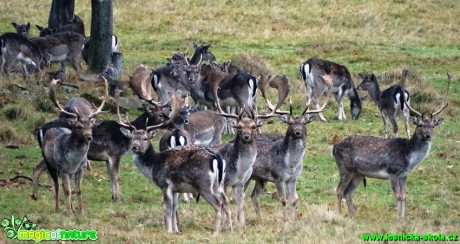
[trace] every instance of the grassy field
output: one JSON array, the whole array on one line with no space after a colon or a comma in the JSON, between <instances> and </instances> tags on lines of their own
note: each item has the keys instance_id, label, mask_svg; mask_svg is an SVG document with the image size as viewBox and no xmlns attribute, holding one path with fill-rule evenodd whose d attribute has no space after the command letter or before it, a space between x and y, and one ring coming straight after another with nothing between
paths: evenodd
<instances>
[{"instance_id":1,"label":"grassy field","mask_svg":"<svg viewBox=\"0 0 460 244\"><path fill-rule=\"evenodd\" d=\"M94 229L98 231L98 241L104 243L184 242L255 243L275 242L298 243L360 243L362 234L406 233L423 234L427 233L460 234L460 182L458 178L460 157L458 151L460 144L459 94L460 60L460 9L456 0L437 1L407 0L379 1L319 1L236 0L196 1L182 0L168 1L144 0L114 1L114 33L119 36L124 57L123 82L141 62L152 68L159 68L175 52L193 52L193 41L212 44L211 50L219 61L236 60L244 54L264 60L274 74L288 74L295 111L300 114L305 104L305 89L298 70L300 62L314 56L338 62L348 67L357 85L359 72L373 72L380 76L397 77L384 81L383 88L399 82L398 69L409 68L408 88L413 95L412 106L422 110L433 110L439 106L447 81L447 71L454 76L448 99L449 107L440 115L446 119L437 129L430 155L408 178L407 217L404 222L397 218L395 200L388 181L368 179L366 188L360 186L354 195L358 219L351 220L346 209L339 216L335 208L335 190L339 177L331 152L335 137L342 138L354 134L382 136L382 122L375 104L365 100L361 117L356 121L347 120L342 122L337 120L337 105L331 101L325 115L330 120L325 124L317 120L308 125L308 147L304 162L304 169L298 181L299 204L296 210L297 221L283 222L280 202L270 194L264 194L260 199L262 216L255 215L249 196L252 184L247 193L245 210L247 218L247 227L236 227L217 238L212 236L214 210L204 201L181 204L179 208L181 222L179 235L168 235L164 228L160 190L137 171L130 153L123 158L121 173L122 203L111 202L110 182L104 163L94 161L92 171L86 172L83 181L84 214L68 215L54 211L54 198L46 176L42 176L38 201L30 200L31 186L27 180L4 181L18 175L31 176L34 165L39 162L41 156L33 131L42 124L57 117L41 86L49 82L46 77L25 81L18 77L0 77L0 207L0 219L26 216L40 228L51 229ZM0 33L14 31L10 23L30 22L33 26L31 36L38 35L35 24L46 25L51 1L44 0L7 2L0 0ZM90 32L90 1L76 0L75 12L85 20L87 36ZM83 87L79 92L60 92L62 100L88 93L97 96L90 85L73 80ZM284 133L286 126L275 118L272 123L264 126L263 131ZM4 233L0 233L0 242L11 242ZM349 100L345 99L346 114L350 119ZM6 149L6 145L18 145L20 149ZM115 115L110 113L101 117L115 119ZM27 87L27 92L18 89L16 85ZM269 184L267 191L275 191L273 184ZM265 105L259 101L259 108L264 112ZM139 112L130 110L130 119ZM232 204L232 214L237 207Z\"/></svg>"}]
</instances>

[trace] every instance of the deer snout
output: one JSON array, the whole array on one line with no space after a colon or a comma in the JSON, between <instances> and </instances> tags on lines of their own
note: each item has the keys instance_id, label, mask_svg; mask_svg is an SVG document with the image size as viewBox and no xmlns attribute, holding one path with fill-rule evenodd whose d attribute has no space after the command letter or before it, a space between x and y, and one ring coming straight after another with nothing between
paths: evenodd
<instances>
[{"instance_id":1,"label":"deer snout","mask_svg":"<svg viewBox=\"0 0 460 244\"><path fill-rule=\"evenodd\" d=\"M251 135L249 134L245 134L242 136L245 141L249 141L251 139Z\"/></svg>"},{"instance_id":2,"label":"deer snout","mask_svg":"<svg viewBox=\"0 0 460 244\"><path fill-rule=\"evenodd\" d=\"M88 142L90 142L92 141L92 136L91 135L88 135L86 136L85 137Z\"/></svg>"},{"instance_id":3,"label":"deer snout","mask_svg":"<svg viewBox=\"0 0 460 244\"><path fill-rule=\"evenodd\" d=\"M137 151L139 149L139 145L137 144L133 144L132 143L131 148L133 151Z\"/></svg>"},{"instance_id":4,"label":"deer snout","mask_svg":"<svg viewBox=\"0 0 460 244\"><path fill-rule=\"evenodd\" d=\"M184 124L188 124L189 123L189 119L184 119L183 123L184 121Z\"/></svg>"}]
</instances>

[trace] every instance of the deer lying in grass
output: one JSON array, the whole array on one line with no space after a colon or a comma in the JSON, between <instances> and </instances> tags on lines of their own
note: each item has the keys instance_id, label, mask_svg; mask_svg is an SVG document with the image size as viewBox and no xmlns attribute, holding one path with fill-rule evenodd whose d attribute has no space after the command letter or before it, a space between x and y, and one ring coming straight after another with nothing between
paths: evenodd
<instances>
[{"instance_id":1,"label":"deer lying in grass","mask_svg":"<svg viewBox=\"0 0 460 244\"><path fill-rule=\"evenodd\" d=\"M118 129L122 126L116 121L112 120L102 120L92 128L92 139L87 156L88 160L101 161L105 161L112 186L112 200L117 201L121 200L121 193L119 183L119 167L121 158L130 149L130 140ZM130 124L139 128L144 128L147 126L160 124L166 121L165 115L157 107L153 110L144 105L144 112L130 123ZM45 162L41 162L34 168L33 181L33 187L32 198L37 200L38 187L38 183L40 175L46 168ZM50 122L44 125L39 132L38 140L40 146L43 137L48 129L54 127L67 127L68 123L63 118ZM68 111L76 111L75 107L79 111L89 111L85 113L91 113L91 109L82 109L81 105L69 102L64 109ZM78 101L78 103L90 104L88 102ZM108 91L106 91L106 97L108 97Z\"/></svg>"},{"instance_id":2,"label":"deer lying in grass","mask_svg":"<svg viewBox=\"0 0 460 244\"><path fill-rule=\"evenodd\" d=\"M443 122L443 118L436 119L434 118L444 110L448 104L444 102L447 98L451 78L448 73L449 80L445 97L441 106L437 111L430 113L421 113L413 109L406 103L409 110L416 114L416 117L412 117L412 122L417 126L411 138L396 138L388 139L366 136L351 136L334 145L333 153L340 175L340 181L337 187L337 211L341 214L341 205L342 199L345 195L349 213L352 218L356 217L355 210L352 199L352 194L361 182L367 177L382 179L389 179L391 183L391 187L396 198L398 215L401 219L405 217L406 195L406 181L408 176L429 154L434 134L434 128Z\"/></svg>"},{"instance_id":3,"label":"deer lying in grass","mask_svg":"<svg viewBox=\"0 0 460 244\"><path fill-rule=\"evenodd\" d=\"M53 179L55 194L55 203L56 211L59 211L59 192L58 175L61 177L67 204L68 213L73 213L74 210L71 199L70 177L75 174L75 190L78 200L79 211L83 213L83 206L81 192L81 182L83 175L83 169L87 162L87 154L92 137L92 128L94 124L93 118L102 111L105 100L99 108L88 116L82 116L78 113L69 112L61 107L55 96L54 86L57 84L57 80L53 80L50 86L49 93L50 98L60 112L72 117L69 121L71 129L60 127L50 128L46 133L43 139L43 151L44 159Z\"/></svg>"},{"instance_id":4,"label":"deer lying in grass","mask_svg":"<svg viewBox=\"0 0 460 244\"><path fill-rule=\"evenodd\" d=\"M7 74L12 66L18 61L22 63L23 69L23 75L25 79L29 74L27 67L28 64L34 67L34 71L38 72L41 71L42 53L39 47L26 38L22 36L15 33L6 33L0 36L0 45L1 63L0 72Z\"/></svg>"},{"instance_id":5,"label":"deer lying in grass","mask_svg":"<svg viewBox=\"0 0 460 244\"><path fill-rule=\"evenodd\" d=\"M356 120L360 115L362 104L349 71L345 66L326 60L315 58L311 58L300 65L300 70L306 87L308 100L307 101L307 107L313 100L313 104L318 108L319 99L327 89L326 83L332 83L332 91L339 106L338 119L341 120L346 119L345 113L343 107L342 99L345 94L350 98L350 106L352 118ZM326 82L321 81L325 75L330 76L330 81ZM321 121L326 121L326 119L321 112L319 114Z\"/></svg>"},{"instance_id":6,"label":"deer lying in grass","mask_svg":"<svg viewBox=\"0 0 460 244\"><path fill-rule=\"evenodd\" d=\"M409 120L409 110L405 103L410 103L409 101L410 95L408 91L404 89L404 86L394 85L385 90L381 92L376 76L374 74L368 75L359 73L359 75L362 79L362 83L357 87L358 90L362 89L368 92L370 96L377 105L381 113L382 118L384 123L384 128L385 138L388 138L388 130L387 121L389 120L393 127L393 137L397 137L398 128L397 121L396 122L397 117L402 117L404 120L406 133L408 138L410 137ZM403 83L404 85L407 74L407 70L403 70Z\"/></svg>"},{"instance_id":7,"label":"deer lying in grass","mask_svg":"<svg viewBox=\"0 0 460 244\"><path fill-rule=\"evenodd\" d=\"M240 225L245 225L244 208L244 186L251 176L252 175L253 167L257 154L257 146L256 142L257 136L257 129L262 126L261 118L268 118L276 115L261 116L255 115L253 111L247 118L242 118L244 110L240 115L220 114L225 117L236 119L236 125L234 126L237 130L235 139L228 143L215 147L218 153L222 155L226 162L226 174L224 182L224 190L227 194L227 187L233 187L233 195L237 205L237 218L239 221Z\"/></svg>"},{"instance_id":8,"label":"deer lying in grass","mask_svg":"<svg viewBox=\"0 0 460 244\"><path fill-rule=\"evenodd\" d=\"M311 111L306 108L300 116L294 116L292 112L292 102L290 105L290 110L289 115L282 115L280 118L282 122L289 124L284 138L276 141L266 140L257 140L257 156L253 168L251 179L255 181L255 185L251 195L252 200L256 214L260 216L258 197L264 192L266 181L274 182L283 208L283 216L286 220L286 199L285 186L287 193L287 197L292 208L292 218L295 219L295 208L298 201L298 197L296 189L296 182L301 173L303 166L303 160L306 150L306 140L307 138L306 125L312 121L310 114L318 113L324 111L330 96L330 91L323 105L316 110ZM246 184L248 186L249 180Z\"/></svg>"},{"instance_id":9,"label":"deer lying in grass","mask_svg":"<svg viewBox=\"0 0 460 244\"><path fill-rule=\"evenodd\" d=\"M225 215L224 223L227 230L232 228L230 212L228 208L228 200L223 190L223 183L225 176L225 162L220 155L207 148L192 146L178 147L158 153L155 152L150 141L155 134L153 130L159 126L150 126L143 130L134 129L133 131L123 128L119 129L128 137L131 138L131 147L134 161L139 170L161 188L163 195L163 201L164 217L166 228L169 233L178 233L177 216L178 194L192 192L197 193L205 199L215 210L215 223L214 234L219 235L221 228L222 214Z\"/></svg>"}]
</instances>

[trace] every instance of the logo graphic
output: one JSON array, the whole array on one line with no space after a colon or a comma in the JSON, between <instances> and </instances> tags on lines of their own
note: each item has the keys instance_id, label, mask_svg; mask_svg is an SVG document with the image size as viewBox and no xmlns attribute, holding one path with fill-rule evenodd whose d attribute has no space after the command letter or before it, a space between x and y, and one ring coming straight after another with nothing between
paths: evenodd
<instances>
[{"instance_id":1,"label":"logo graphic","mask_svg":"<svg viewBox=\"0 0 460 244\"><path fill-rule=\"evenodd\" d=\"M3 233L5 233L8 238L13 239L17 239L23 241L29 240L37 242L44 241L53 241L68 240L73 241L96 240L98 239L96 230L79 230L75 229L69 230L65 230L60 228L52 230L49 230L42 228L38 230L34 230L37 224L29 221L29 220L25 215L22 219L20 218L16 218L12 215L11 219L6 218L1 221L1 224L3 228Z\"/></svg>"}]
</instances>

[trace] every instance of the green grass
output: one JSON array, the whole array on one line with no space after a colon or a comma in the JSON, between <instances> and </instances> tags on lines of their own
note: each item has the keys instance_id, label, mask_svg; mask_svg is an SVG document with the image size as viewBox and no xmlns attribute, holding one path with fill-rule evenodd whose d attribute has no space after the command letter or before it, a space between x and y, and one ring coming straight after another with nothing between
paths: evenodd
<instances>
[{"instance_id":1,"label":"green grass","mask_svg":"<svg viewBox=\"0 0 460 244\"><path fill-rule=\"evenodd\" d=\"M368 179L366 189L360 186L354 195L354 201L357 208L357 220L350 220L344 202L341 216L336 213L335 189L339 176L331 153L334 137L341 139L353 134L382 136L382 122L375 104L365 101L360 120L350 121L349 101L345 99L346 114L349 119L343 122L337 120L337 104L330 102L325 114L330 122L322 123L317 120L308 125L308 147L304 162L304 168L297 185L299 196L296 222L283 222L280 203L271 195L265 193L260 199L262 216L258 218L255 214L249 197L252 184L247 191L245 210L247 221L247 227L234 226L234 231L215 238L211 236L213 225L213 209L205 202L179 204L181 235L170 235L165 232L160 191L136 170L130 153L124 157L121 168L121 189L124 201L112 204L110 182L104 162L93 162L92 172L86 172L83 181L83 195L85 214L68 216L63 211L55 213L53 192L46 186L40 187L38 201L30 200L31 188L27 180L6 184L0 181L0 218L25 215L41 228L98 229L99 241L104 243L191 242L258 243L262 242L315 243L357 243L363 233L458 233L460 222L459 154L460 130L459 107L460 11L456 0L436 1L359 1L284 1L266 0L250 1L240 0L194 1L183 0L169 1L134 0L130 1L114 1L114 31L121 40L120 51L124 53L123 78L125 82L137 65L143 63L154 69L159 67L175 52L193 52L192 41L212 44L211 50L221 63L240 54L249 53L265 60L276 74L287 74L291 82L291 95L296 113L302 112L305 101L304 85L300 78L298 65L313 55L346 65L358 84L358 72L392 73L403 67L410 68L408 86L413 95L416 109L436 109L444 92L448 71L454 76L448 100L449 106L441 115L446 119L437 129L430 155L408 178L407 217L404 222L397 219L395 200L388 181ZM33 167L42 158L33 132L40 123L54 119L57 115L50 107L41 86L49 81L46 77L24 81L18 77L6 78L2 76L0 80L0 179L10 179L18 174L31 176ZM32 37L38 34L34 24L46 25L51 1L42 0L31 1L20 0L10 4L0 4L0 32L14 31L11 22L32 22ZM74 12L84 19L88 36L90 32L90 2L77 0ZM62 103L72 97L89 93L93 96L100 95L88 84L81 83L81 93L58 91ZM271 124L264 125L263 131L284 133L286 126L275 118ZM22 93L12 84L20 84L28 88L28 96ZM5 149L9 144L20 145L20 150ZM114 113L107 113L100 118L115 119ZM51 184L45 175L40 182L45 185ZM2 232L0 242L10 241ZM129 117L133 118L138 112L129 110ZM265 106L259 98L259 108L264 111ZM269 192L275 192L273 184L267 186ZM399 122L400 128L399 135L403 136L403 124ZM271 91L271 101L275 101L275 94ZM235 208L232 204L232 213L235 221ZM400 82L396 79L384 85ZM233 136L225 136L224 140L230 140ZM157 148L157 137L153 142Z\"/></svg>"}]
</instances>

